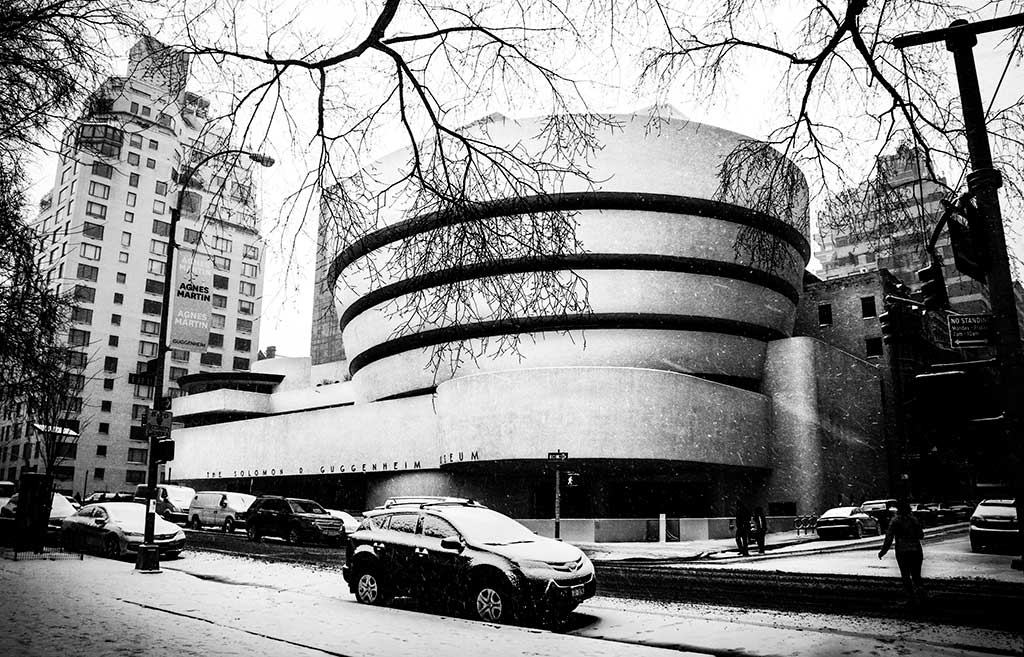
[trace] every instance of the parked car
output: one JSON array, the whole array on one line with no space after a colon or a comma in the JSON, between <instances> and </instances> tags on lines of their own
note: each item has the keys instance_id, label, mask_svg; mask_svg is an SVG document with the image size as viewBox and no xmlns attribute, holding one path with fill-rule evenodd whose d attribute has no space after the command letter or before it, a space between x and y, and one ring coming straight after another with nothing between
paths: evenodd
<instances>
[{"instance_id":1,"label":"parked car","mask_svg":"<svg viewBox=\"0 0 1024 657\"><path fill-rule=\"evenodd\" d=\"M70 503L75 510L81 508L81 503L73 496L64 494L66 500Z\"/></svg>"},{"instance_id":2,"label":"parked car","mask_svg":"<svg viewBox=\"0 0 1024 657\"><path fill-rule=\"evenodd\" d=\"M863 502L860 506L862 511L876 520L882 532L887 531L889 523L896 513L897 500L893 498L885 498L887 499L868 500Z\"/></svg>"},{"instance_id":3,"label":"parked car","mask_svg":"<svg viewBox=\"0 0 1024 657\"><path fill-rule=\"evenodd\" d=\"M102 502L84 506L62 522L61 542L66 549L81 551L96 551L113 558L118 558L129 552L137 552L144 539L146 507L133 502ZM154 527L154 541L162 555L172 558L177 557L185 546L185 534L181 528L156 516Z\"/></svg>"},{"instance_id":4,"label":"parked car","mask_svg":"<svg viewBox=\"0 0 1024 657\"><path fill-rule=\"evenodd\" d=\"M864 512L862 507L837 507L828 510L819 516L815 524L816 533L822 538L835 537L840 535L860 538L867 534L881 535L882 531L879 522L873 517Z\"/></svg>"},{"instance_id":5,"label":"parked car","mask_svg":"<svg viewBox=\"0 0 1024 657\"><path fill-rule=\"evenodd\" d=\"M365 604L383 604L396 595L410 595L423 600L444 600L469 613L472 617L489 622L508 622L543 616L549 618L567 615L580 603L596 594L595 568L583 552L573 545L536 535L517 521L473 502L429 502L416 506L404 505L368 515L349 538L343 576L358 601Z\"/></svg>"},{"instance_id":6,"label":"parked car","mask_svg":"<svg viewBox=\"0 0 1024 657\"><path fill-rule=\"evenodd\" d=\"M953 502L938 503L937 507L937 511L939 515L939 522L954 523L967 521L973 512L974 506L963 502L955 501Z\"/></svg>"},{"instance_id":7,"label":"parked car","mask_svg":"<svg viewBox=\"0 0 1024 657\"><path fill-rule=\"evenodd\" d=\"M47 529L47 533L51 538L57 535L61 530L63 520L77 511L66 497L59 493L53 493ZM0 509L0 516L12 519L16 517L19 497L19 493L14 493L10 499Z\"/></svg>"},{"instance_id":8,"label":"parked car","mask_svg":"<svg viewBox=\"0 0 1024 657\"><path fill-rule=\"evenodd\" d=\"M274 496L260 496L252 503L247 514L246 525L247 534L250 540L259 542L263 537L272 536L283 538L293 544L312 541L340 544L343 537L343 521L334 517L315 501L305 499Z\"/></svg>"},{"instance_id":9,"label":"parked car","mask_svg":"<svg viewBox=\"0 0 1024 657\"><path fill-rule=\"evenodd\" d=\"M970 518L969 536L972 552L978 552L988 547L1020 547L1019 520L1017 516L1014 499L987 499L980 502Z\"/></svg>"},{"instance_id":10,"label":"parked car","mask_svg":"<svg viewBox=\"0 0 1024 657\"><path fill-rule=\"evenodd\" d=\"M361 520L347 512L334 509L326 509L329 514L342 521L345 536L357 530Z\"/></svg>"},{"instance_id":11,"label":"parked car","mask_svg":"<svg viewBox=\"0 0 1024 657\"><path fill-rule=\"evenodd\" d=\"M156 514L169 522L184 523L189 519L188 510L192 500L197 492L192 488L159 483L156 487ZM134 497L135 502L145 504L146 500L146 484L139 484L136 489Z\"/></svg>"},{"instance_id":12,"label":"parked car","mask_svg":"<svg viewBox=\"0 0 1024 657\"><path fill-rule=\"evenodd\" d=\"M923 527L931 527L938 524L938 514L934 505L925 503L911 503L910 507L912 515L917 518Z\"/></svg>"},{"instance_id":13,"label":"parked car","mask_svg":"<svg viewBox=\"0 0 1024 657\"><path fill-rule=\"evenodd\" d=\"M195 494L188 509L189 526L193 529L200 529L204 526L212 526L221 528L228 533L232 533L236 528L245 527L247 513L252 503L257 497L248 494L220 491L203 491Z\"/></svg>"},{"instance_id":14,"label":"parked car","mask_svg":"<svg viewBox=\"0 0 1024 657\"><path fill-rule=\"evenodd\" d=\"M90 504L102 502L130 502L134 501L134 497L132 493L102 491L92 493L82 500L81 504L83 507Z\"/></svg>"}]
</instances>

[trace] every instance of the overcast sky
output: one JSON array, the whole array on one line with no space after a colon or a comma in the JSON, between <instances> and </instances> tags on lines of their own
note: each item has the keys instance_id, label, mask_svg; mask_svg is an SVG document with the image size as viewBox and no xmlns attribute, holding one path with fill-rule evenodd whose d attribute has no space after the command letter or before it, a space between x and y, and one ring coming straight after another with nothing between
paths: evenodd
<instances>
[{"instance_id":1,"label":"overcast sky","mask_svg":"<svg viewBox=\"0 0 1024 657\"><path fill-rule=\"evenodd\" d=\"M283 230L276 226L284 198L297 187L303 167L302 143L292 148L270 151L278 162L272 170L256 170L259 202L266 218L268 244L265 277L260 349L275 345L280 355L295 356L308 355L312 312L314 254L316 220L306 221L300 229ZM666 100L687 118L761 138L773 126L761 100L772 92L777 82L757 70L747 70L734 80L728 93L711 105L695 102L685 88L673 89ZM628 112L650 105L653 99L637 95L635 88L635 68L621 63L601 63L596 67L601 79L588 87L590 108L595 111ZM998 45L999 36L981 36L975 53L981 78L982 97L987 102L992 96L1006 61L1006 49ZM38 199L52 185L55 161L42 155L29 173L29 179L34 182L29 198ZM1008 71L997 102L1024 97L1024 72L1017 61ZM521 110L490 106L487 111L497 111L512 117L522 116ZM1018 256L1024 256L1020 236L1008 235ZM400 144L378 143L378 154L382 155ZM199 79L197 93L216 95L216 89L205 89ZM952 181L961 173L942 171ZM123 74L123 66L112 74Z\"/></svg>"}]
</instances>

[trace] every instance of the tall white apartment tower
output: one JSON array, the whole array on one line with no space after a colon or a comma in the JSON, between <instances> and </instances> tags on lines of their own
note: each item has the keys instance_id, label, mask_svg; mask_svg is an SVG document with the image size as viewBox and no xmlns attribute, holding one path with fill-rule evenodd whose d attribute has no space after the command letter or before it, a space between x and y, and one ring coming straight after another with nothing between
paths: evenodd
<instances>
[{"instance_id":1,"label":"tall white apartment tower","mask_svg":"<svg viewBox=\"0 0 1024 657\"><path fill-rule=\"evenodd\" d=\"M57 469L56 489L66 492L131 491L146 479L148 445L142 424L143 412L153 404L153 386L129 384L129 377L156 356L171 208L178 197L179 181L189 180L177 236L180 257L208 258L213 269L213 309L209 347L205 353L171 350L165 368L168 396L179 395L175 381L183 375L204 371L248 370L257 355L263 279L263 250L248 158L220 156L193 173L189 167L208 155L231 147L207 125L208 101L185 90L188 72L187 56L152 39L142 39L132 48L127 76L109 78L91 97L84 113L64 138L52 191L43 198L37 225L48 237L42 257L55 285L76 295L79 305L67 338L74 347L85 379L78 425L80 439ZM0 451L0 479L12 479L36 465L30 419L14 415L0 423L12 426Z\"/></svg>"}]
</instances>

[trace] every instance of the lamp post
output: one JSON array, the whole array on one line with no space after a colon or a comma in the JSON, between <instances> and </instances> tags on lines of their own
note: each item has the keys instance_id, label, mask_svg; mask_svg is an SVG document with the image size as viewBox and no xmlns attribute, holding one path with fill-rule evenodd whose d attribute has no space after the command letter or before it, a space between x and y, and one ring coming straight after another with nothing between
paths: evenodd
<instances>
[{"instance_id":1,"label":"lamp post","mask_svg":"<svg viewBox=\"0 0 1024 657\"><path fill-rule=\"evenodd\" d=\"M187 173L178 181L179 187L175 203L170 212L170 223L164 273L160 328L155 370L153 411L161 411L164 383L164 364L168 349L169 312L174 264L174 252L177 247L176 232L181 213L181 207L191 179L200 168L211 160L228 155L244 155L265 168L274 165L273 157L241 149L226 149L205 156L188 169ZM158 547L154 542L155 512L155 493L157 482L157 462L156 453L158 434L147 427L149 448L148 455L144 541L137 552L136 570L143 572L160 572Z\"/></svg>"}]
</instances>

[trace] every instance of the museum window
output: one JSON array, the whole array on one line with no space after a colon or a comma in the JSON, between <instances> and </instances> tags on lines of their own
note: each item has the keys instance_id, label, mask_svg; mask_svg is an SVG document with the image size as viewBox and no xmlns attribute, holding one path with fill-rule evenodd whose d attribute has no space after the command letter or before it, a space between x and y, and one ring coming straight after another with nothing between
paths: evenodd
<instances>
[{"instance_id":1,"label":"museum window","mask_svg":"<svg viewBox=\"0 0 1024 657\"><path fill-rule=\"evenodd\" d=\"M833 322L831 304L825 303L818 305L818 322L820 326L831 326Z\"/></svg>"},{"instance_id":2,"label":"museum window","mask_svg":"<svg viewBox=\"0 0 1024 657\"><path fill-rule=\"evenodd\" d=\"M874 296L860 297L862 318L873 318L877 317L876 303Z\"/></svg>"}]
</instances>

